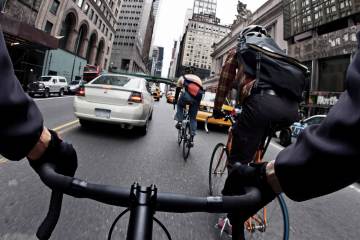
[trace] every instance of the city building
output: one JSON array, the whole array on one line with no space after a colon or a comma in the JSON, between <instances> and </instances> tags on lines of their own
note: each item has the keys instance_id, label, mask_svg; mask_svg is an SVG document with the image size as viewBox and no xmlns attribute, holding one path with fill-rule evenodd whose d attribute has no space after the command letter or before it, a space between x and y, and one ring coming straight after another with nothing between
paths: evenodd
<instances>
[{"instance_id":1,"label":"city building","mask_svg":"<svg viewBox=\"0 0 360 240\"><path fill-rule=\"evenodd\" d=\"M151 73L152 75L161 77L162 73L162 69L164 54L164 48L162 47L154 46L153 49L151 63L152 61L152 66Z\"/></svg>"},{"instance_id":2,"label":"city building","mask_svg":"<svg viewBox=\"0 0 360 240\"><path fill-rule=\"evenodd\" d=\"M81 78L84 65L88 64L100 66L104 70L108 69L112 46L114 38L116 25L120 7L120 0L67 0L63 1L55 0L49 1L42 1L38 16L36 20L35 26L40 29L59 39L59 49L48 51L45 57L45 65L43 71L44 75L48 74L65 76L68 80L73 80L77 78Z\"/></svg>"},{"instance_id":3,"label":"city building","mask_svg":"<svg viewBox=\"0 0 360 240\"><path fill-rule=\"evenodd\" d=\"M42 73L43 65L46 51L50 49L54 49L58 48L58 39L34 27L40 8L42 0L24 1L10 1L0 0L0 25L3 32L10 56L13 63L15 73L25 90L28 83L36 80Z\"/></svg>"},{"instance_id":4,"label":"city building","mask_svg":"<svg viewBox=\"0 0 360 240\"><path fill-rule=\"evenodd\" d=\"M148 72L149 67L147 62L149 57L149 53L152 36L154 22L153 9L153 0L123 0L121 3L120 14L118 18L118 24L116 28L116 34L111 57L111 71L140 72Z\"/></svg>"},{"instance_id":5,"label":"city building","mask_svg":"<svg viewBox=\"0 0 360 240\"><path fill-rule=\"evenodd\" d=\"M174 41L174 43L172 51L170 63L168 73L168 78L172 78L171 79L175 78L176 67L177 65L177 61L179 46L178 48L179 43L178 41Z\"/></svg>"},{"instance_id":6,"label":"city building","mask_svg":"<svg viewBox=\"0 0 360 240\"><path fill-rule=\"evenodd\" d=\"M288 41L289 47L289 55L298 59L308 66L311 71L311 82L309 92L310 94L307 103L303 106L303 110L309 115L320 113L326 113L338 100L340 93L344 91L345 83L345 74L353 54L357 49L356 32L360 30L360 1L356 0L309 1L291 0L284 0L284 38Z\"/></svg>"},{"instance_id":7,"label":"city building","mask_svg":"<svg viewBox=\"0 0 360 240\"><path fill-rule=\"evenodd\" d=\"M246 26L255 24L265 26L268 32L278 45L287 53L287 43L284 39L284 26L283 28L284 20L283 15L282 0L268 0L253 13L246 9L246 5L239 1L238 6L238 14L236 19L231 27L231 31L220 41L213 46L213 52L211 56L212 64L211 70L213 74L205 80L204 85L205 88L211 91L216 91L221 70L224 62L230 49L232 49L236 47L238 43L238 38L240 33Z\"/></svg>"},{"instance_id":8,"label":"city building","mask_svg":"<svg viewBox=\"0 0 360 240\"><path fill-rule=\"evenodd\" d=\"M216 0L195 0L194 3L192 18L188 20L188 23L180 44L180 48L176 74L176 76L180 76L182 73L185 66L193 66L197 75L202 78L208 77L211 73L211 66L212 64L211 55L213 51L212 45L218 42L230 32L230 28L227 26L219 25L220 21L216 16Z\"/></svg>"}]
</instances>

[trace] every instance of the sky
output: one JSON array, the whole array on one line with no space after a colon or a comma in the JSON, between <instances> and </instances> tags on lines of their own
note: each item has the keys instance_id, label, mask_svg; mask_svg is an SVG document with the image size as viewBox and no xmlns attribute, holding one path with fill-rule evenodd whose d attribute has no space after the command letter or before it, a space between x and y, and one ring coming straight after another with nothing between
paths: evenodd
<instances>
[{"instance_id":1,"label":"sky","mask_svg":"<svg viewBox=\"0 0 360 240\"><path fill-rule=\"evenodd\" d=\"M161 0L160 7L156 22L154 34L153 45L164 47L164 56L162 74L163 77L167 77L169 65L170 65L171 56L174 40L180 40L184 26L186 9L193 7L194 0ZM235 18L237 11L237 4L238 0L217 0L217 17L220 18L220 24L225 25L231 24ZM243 3L247 4L247 8L253 12L263 4L267 0L242 0Z\"/></svg>"}]
</instances>

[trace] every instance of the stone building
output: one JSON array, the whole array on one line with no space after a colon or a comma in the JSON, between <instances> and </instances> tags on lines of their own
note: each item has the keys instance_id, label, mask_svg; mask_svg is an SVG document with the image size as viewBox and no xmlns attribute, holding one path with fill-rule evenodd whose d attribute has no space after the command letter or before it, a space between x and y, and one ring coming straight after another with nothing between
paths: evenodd
<instances>
[{"instance_id":1,"label":"stone building","mask_svg":"<svg viewBox=\"0 0 360 240\"><path fill-rule=\"evenodd\" d=\"M311 78L310 95L308 103L303 106L305 111L310 115L321 113L326 113L332 105L336 103L340 94L344 89L345 83L344 83L346 71L351 59L352 55L357 49L356 32L360 30L360 1L356 0L309 1L291 0L284 0L284 14L285 22L284 26L285 34L285 38L289 44L289 55L298 59L308 66L311 71Z\"/></svg>"},{"instance_id":2,"label":"stone building","mask_svg":"<svg viewBox=\"0 0 360 240\"><path fill-rule=\"evenodd\" d=\"M95 65L99 66L103 69L108 69L113 40L115 35L115 29L120 9L120 0L67 0L63 1L55 0L43 1L39 10L39 14L36 20L36 27L60 39L59 44L60 50L49 52L46 57L47 64L44 70L44 74L51 72L59 72L69 76L69 72L71 72L69 79L73 80L75 76L74 69L79 70L76 75L80 75L85 64ZM57 65L47 63L52 59L53 62L73 62L72 69L62 69Z\"/></svg>"},{"instance_id":3,"label":"stone building","mask_svg":"<svg viewBox=\"0 0 360 240\"><path fill-rule=\"evenodd\" d=\"M116 27L116 33L111 60L111 67L112 71L139 72L148 72L149 67L147 63L149 56L150 47L154 23L154 17L152 13L153 9L153 0L123 0L121 3L120 13L118 19L118 24Z\"/></svg>"},{"instance_id":4,"label":"stone building","mask_svg":"<svg viewBox=\"0 0 360 240\"><path fill-rule=\"evenodd\" d=\"M214 50L211 56L212 58L212 64L211 71L214 73L208 78L207 78L204 84L205 88L212 91L216 91L217 86L222 67L229 51L231 49L237 46L239 34L246 26L255 24L264 26L275 41L286 53L287 49L287 43L284 39L283 25L284 21L283 16L282 0L268 0L253 13L246 9L246 5L239 1L238 6L238 15L231 28L231 32L227 34L224 38L213 46Z\"/></svg>"},{"instance_id":5,"label":"stone building","mask_svg":"<svg viewBox=\"0 0 360 240\"><path fill-rule=\"evenodd\" d=\"M180 44L179 57L177 67L176 76L180 76L183 72L184 66L193 66L195 69L195 73L201 78L205 78L209 76L211 72L211 55L213 51L212 45L218 42L230 32L229 27L220 25L220 21L216 16L216 0L195 0L194 2L192 18L188 20L187 27Z\"/></svg>"}]
</instances>

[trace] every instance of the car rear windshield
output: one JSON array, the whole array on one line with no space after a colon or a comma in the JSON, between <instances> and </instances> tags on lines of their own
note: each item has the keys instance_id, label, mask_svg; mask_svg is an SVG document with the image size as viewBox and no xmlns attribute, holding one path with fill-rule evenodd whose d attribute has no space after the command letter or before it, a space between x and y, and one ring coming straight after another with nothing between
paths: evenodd
<instances>
[{"instance_id":1,"label":"car rear windshield","mask_svg":"<svg viewBox=\"0 0 360 240\"><path fill-rule=\"evenodd\" d=\"M51 80L51 77L40 77L39 81L41 81L46 82Z\"/></svg>"},{"instance_id":2,"label":"car rear windshield","mask_svg":"<svg viewBox=\"0 0 360 240\"><path fill-rule=\"evenodd\" d=\"M203 100L204 101L210 102L214 102L215 100L215 98L216 94L214 93L209 92L205 92L205 94Z\"/></svg>"},{"instance_id":3,"label":"car rear windshield","mask_svg":"<svg viewBox=\"0 0 360 240\"><path fill-rule=\"evenodd\" d=\"M131 78L124 76L112 76L105 75L101 76L93 82L91 83L93 84L110 85L114 86L118 86L126 88L139 88L140 83L140 79L136 78Z\"/></svg>"},{"instance_id":4,"label":"car rear windshield","mask_svg":"<svg viewBox=\"0 0 360 240\"><path fill-rule=\"evenodd\" d=\"M75 81L71 81L70 84L71 85L76 85L80 83L80 80L73 80Z\"/></svg>"}]
</instances>

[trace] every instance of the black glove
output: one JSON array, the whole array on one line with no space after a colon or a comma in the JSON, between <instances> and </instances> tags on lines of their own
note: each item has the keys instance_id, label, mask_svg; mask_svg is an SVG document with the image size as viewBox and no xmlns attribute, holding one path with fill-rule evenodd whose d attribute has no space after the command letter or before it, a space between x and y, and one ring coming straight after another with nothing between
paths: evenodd
<instances>
[{"instance_id":1,"label":"black glove","mask_svg":"<svg viewBox=\"0 0 360 240\"><path fill-rule=\"evenodd\" d=\"M266 177L266 168L267 162L264 162L256 164L252 163L249 165L235 165L226 180L224 188L221 194L230 196L235 195L242 195L245 193L244 188L247 187L255 187L259 189L261 193L261 201L252 208L248 209L244 212L234 214L230 214L230 220L237 222L243 222L252 216L262 208L272 201L276 196L275 192L273 191L271 187L268 183Z\"/></svg>"},{"instance_id":2,"label":"black glove","mask_svg":"<svg viewBox=\"0 0 360 240\"><path fill-rule=\"evenodd\" d=\"M55 165L55 171L60 174L73 177L76 171L77 167L77 155L75 150L71 144L65 142L59 138L56 132L49 130L51 134L51 139L49 145L43 155L39 159L35 160L29 160L31 167L37 172L38 167L45 163L51 163Z\"/></svg>"},{"instance_id":3,"label":"black glove","mask_svg":"<svg viewBox=\"0 0 360 240\"><path fill-rule=\"evenodd\" d=\"M225 115L224 114L221 110L221 109L214 108L213 111L213 118L217 119L221 119L224 118Z\"/></svg>"}]
</instances>

